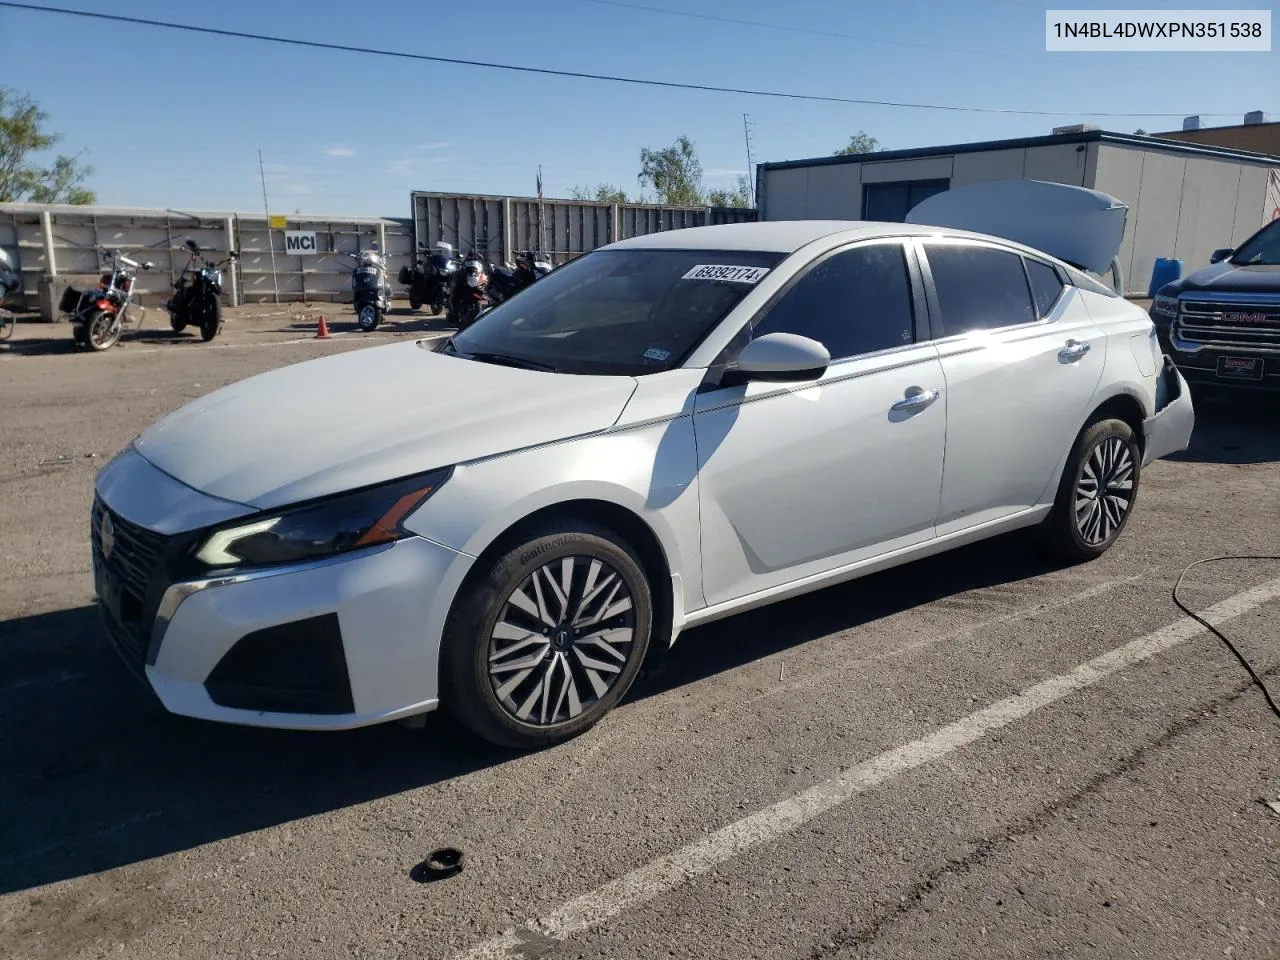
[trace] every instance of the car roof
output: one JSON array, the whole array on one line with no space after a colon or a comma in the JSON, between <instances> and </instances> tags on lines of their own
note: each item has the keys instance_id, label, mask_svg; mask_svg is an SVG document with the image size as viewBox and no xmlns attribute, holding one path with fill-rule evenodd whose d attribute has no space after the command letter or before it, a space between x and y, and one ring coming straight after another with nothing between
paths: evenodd
<instances>
[{"instance_id":1,"label":"car roof","mask_svg":"<svg viewBox=\"0 0 1280 960\"><path fill-rule=\"evenodd\" d=\"M1044 256L1045 254L1012 241L960 229L890 222L839 220L795 220L739 223L676 229L642 235L610 244L599 249L662 249L778 252L789 254L814 241L824 238L851 240L878 237L939 235L995 241Z\"/></svg>"}]
</instances>

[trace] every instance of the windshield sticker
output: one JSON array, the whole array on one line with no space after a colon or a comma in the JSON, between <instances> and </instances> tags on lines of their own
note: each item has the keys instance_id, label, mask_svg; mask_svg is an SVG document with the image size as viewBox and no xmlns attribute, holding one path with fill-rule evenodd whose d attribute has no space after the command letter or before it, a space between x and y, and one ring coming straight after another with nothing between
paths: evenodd
<instances>
[{"instance_id":1,"label":"windshield sticker","mask_svg":"<svg viewBox=\"0 0 1280 960\"><path fill-rule=\"evenodd\" d=\"M693 266L681 279L712 280L751 284L758 283L768 272L769 268L765 267L707 264Z\"/></svg>"},{"instance_id":2,"label":"windshield sticker","mask_svg":"<svg viewBox=\"0 0 1280 960\"><path fill-rule=\"evenodd\" d=\"M643 359L661 362L667 360L671 355L670 351L654 347L647 349L643 355Z\"/></svg>"}]
</instances>

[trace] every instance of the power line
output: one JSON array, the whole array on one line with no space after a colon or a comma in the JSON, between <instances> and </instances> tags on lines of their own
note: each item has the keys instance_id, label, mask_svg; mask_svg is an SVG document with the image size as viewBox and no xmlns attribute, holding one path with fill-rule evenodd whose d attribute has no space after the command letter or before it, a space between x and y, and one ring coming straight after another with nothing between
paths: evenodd
<instances>
[{"instance_id":1,"label":"power line","mask_svg":"<svg viewBox=\"0 0 1280 960\"><path fill-rule=\"evenodd\" d=\"M744 95L788 100L959 112L1056 117L1160 118L1181 118L1192 111L1175 113L1031 110L995 107L979 107L863 99L811 94L802 94L591 73L453 58L237 31L119 15L0 0L0 7L55 14L232 38L254 40L310 48L541 75L612 82L642 86ZM1235 115L1199 110L1200 116L1230 116Z\"/></svg>"},{"instance_id":2,"label":"power line","mask_svg":"<svg viewBox=\"0 0 1280 960\"><path fill-rule=\"evenodd\" d=\"M700 20L791 32L808 35L851 40L862 42L967 54L986 58L1019 59L990 52L853 34L772 22L759 21L652 6L618 0L585 0L601 5Z\"/></svg>"}]
</instances>

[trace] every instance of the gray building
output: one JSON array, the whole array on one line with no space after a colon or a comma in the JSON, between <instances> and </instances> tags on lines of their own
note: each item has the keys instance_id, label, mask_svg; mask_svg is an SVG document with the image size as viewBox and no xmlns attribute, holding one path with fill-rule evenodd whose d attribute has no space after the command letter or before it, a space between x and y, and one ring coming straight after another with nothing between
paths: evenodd
<instances>
[{"instance_id":1,"label":"gray building","mask_svg":"<svg viewBox=\"0 0 1280 960\"><path fill-rule=\"evenodd\" d=\"M1130 207L1119 257L1125 293L1145 295L1156 257L1175 257L1184 261L1184 273L1206 264L1213 249L1238 244L1275 215L1280 205L1280 157L1205 144L1182 142L1078 127L1048 136L759 164L757 175L757 202L760 220L813 219L856 219L902 221L912 205L945 189L986 181L1020 179L1053 181L1096 189L1116 197Z\"/></svg>"}]
</instances>

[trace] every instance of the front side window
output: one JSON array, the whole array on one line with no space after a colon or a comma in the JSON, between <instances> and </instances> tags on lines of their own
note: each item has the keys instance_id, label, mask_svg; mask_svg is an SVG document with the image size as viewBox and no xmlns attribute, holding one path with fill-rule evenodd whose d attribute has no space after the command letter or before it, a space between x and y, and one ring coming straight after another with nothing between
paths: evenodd
<instances>
[{"instance_id":1,"label":"front side window","mask_svg":"<svg viewBox=\"0 0 1280 960\"><path fill-rule=\"evenodd\" d=\"M779 332L792 333L808 337L825 345L833 361L903 345L914 341L910 281L900 242L863 245L830 256L813 267L782 295L753 326L752 338Z\"/></svg>"},{"instance_id":2,"label":"front side window","mask_svg":"<svg viewBox=\"0 0 1280 960\"><path fill-rule=\"evenodd\" d=\"M1037 317L1020 255L979 245L925 242L925 249L941 312L942 337L974 331L1000 328L1035 321Z\"/></svg>"},{"instance_id":3,"label":"front side window","mask_svg":"<svg viewBox=\"0 0 1280 960\"><path fill-rule=\"evenodd\" d=\"M747 251L623 249L595 251L564 265L481 316L472 326L450 339L441 351L479 360L574 374L641 375L669 370L678 365L784 256L780 253Z\"/></svg>"}]
</instances>

